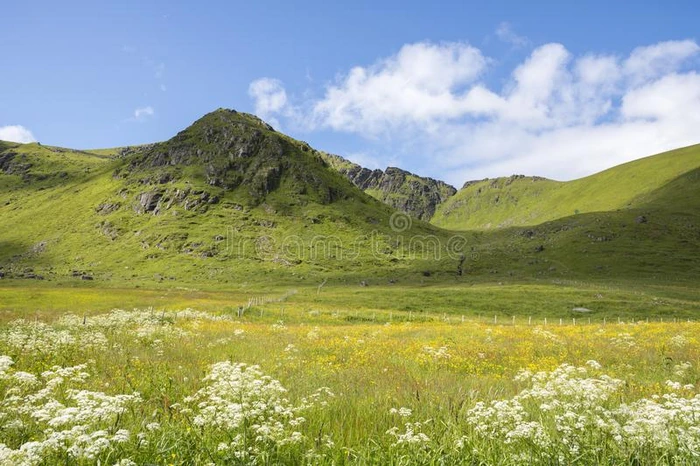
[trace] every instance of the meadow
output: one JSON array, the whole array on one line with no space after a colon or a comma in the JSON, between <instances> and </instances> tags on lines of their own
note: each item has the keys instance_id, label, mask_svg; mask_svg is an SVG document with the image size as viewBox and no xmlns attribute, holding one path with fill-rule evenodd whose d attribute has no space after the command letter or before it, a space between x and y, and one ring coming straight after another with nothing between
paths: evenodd
<instances>
[{"instance_id":1,"label":"meadow","mask_svg":"<svg viewBox=\"0 0 700 466\"><path fill-rule=\"evenodd\" d=\"M497 304L505 310L495 316L476 304L469 313L460 305L448 314L449 303L438 303L432 312L392 308L375 299L375 308L361 303L352 290L280 290L264 295L204 293L164 297L163 291L136 291L130 299L118 290L90 295L90 290L33 289L24 305L11 301L14 288L3 289L0 323L0 465L73 464L77 465L296 464L694 464L700 461L700 396L698 390L700 355L700 324L686 317L682 300L665 304L679 315L665 318L623 318L601 312L573 317L569 308L553 314L509 317L505 300ZM160 307L105 311L121 293L126 303L160 299ZM643 303L654 295L617 291L622 302ZM561 290L560 305L576 303L576 290ZM37 311L43 299L58 303L57 309ZM176 306L199 302L198 310ZM522 289L509 292L524 297ZM579 288L582 297L592 292Z\"/></svg>"}]
</instances>

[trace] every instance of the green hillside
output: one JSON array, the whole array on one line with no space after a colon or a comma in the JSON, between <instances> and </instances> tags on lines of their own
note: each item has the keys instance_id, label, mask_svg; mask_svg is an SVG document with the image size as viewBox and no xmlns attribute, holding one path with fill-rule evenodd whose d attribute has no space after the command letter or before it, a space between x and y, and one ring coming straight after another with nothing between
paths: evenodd
<instances>
[{"instance_id":1,"label":"green hillside","mask_svg":"<svg viewBox=\"0 0 700 466\"><path fill-rule=\"evenodd\" d=\"M115 283L168 282L192 283L209 282L213 284L247 280L320 280L329 276L344 276L359 280L366 276L416 274L425 267L420 241L409 244L408 237L431 235L445 239L448 233L416 220L403 232L391 228L392 209L362 192L321 160L313 151L306 151L253 116L226 110L210 113L165 143L95 153L52 149L36 145L2 144L0 171L0 271L5 277L58 279L66 277ZM445 259L445 267L456 269L456 260Z\"/></svg>"},{"instance_id":2,"label":"green hillside","mask_svg":"<svg viewBox=\"0 0 700 466\"><path fill-rule=\"evenodd\" d=\"M0 141L0 192L31 190L44 189L84 179L103 167L110 160L107 156L95 153L49 146L43 146L37 143L27 144L11 143Z\"/></svg>"},{"instance_id":3,"label":"green hillside","mask_svg":"<svg viewBox=\"0 0 700 466\"><path fill-rule=\"evenodd\" d=\"M528 227L515 227L483 232L476 236L485 242L479 246L487 262L494 266L493 274L502 277L531 277L565 283L569 280L593 280L610 283L619 282L646 282L661 285L696 282L700 272L700 179L700 168L680 176L658 189L637 200L634 206L614 211L579 214ZM506 269L496 269L497 265Z\"/></svg>"},{"instance_id":4,"label":"green hillside","mask_svg":"<svg viewBox=\"0 0 700 466\"><path fill-rule=\"evenodd\" d=\"M485 230L516 226L529 226L576 214L611 211L640 206L649 195L682 174L700 166L700 144L627 163L587 177L567 182L559 182L542 178L517 176L485 180L468 183L455 195L439 206L431 222L440 227L457 230Z\"/></svg>"},{"instance_id":5,"label":"green hillside","mask_svg":"<svg viewBox=\"0 0 700 466\"><path fill-rule=\"evenodd\" d=\"M692 283L700 272L700 194L698 180L700 146L642 159L575 182L561 183L540 179L513 178L473 183L439 209L440 218L458 219L457 201L462 198L473 211L467 231L450 231L406 216L365 193L330 165L321 152L274 130L257 117L229 110L218 110L206 115L168 141L135 147L80 151L30 144L0 143L0 279L52 281L97 286L201 286L220 288L250 284L321 283L363 285L459 283L493 283L593 281Z\"/></svg>"}]
</instances>

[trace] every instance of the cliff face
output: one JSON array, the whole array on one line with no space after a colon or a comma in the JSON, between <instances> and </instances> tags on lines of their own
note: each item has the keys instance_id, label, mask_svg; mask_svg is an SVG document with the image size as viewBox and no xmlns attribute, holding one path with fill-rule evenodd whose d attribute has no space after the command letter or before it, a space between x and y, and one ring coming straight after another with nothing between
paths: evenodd
<instances>
[{"instance_id":1,"label":"cliff face","mask_svg":"<svg viewBox=\"0 0 700 466\"><path fill-rule=\"evenodd\" d=\"M426 221L430 221L439 205L458 191L454 187L441 181L425 177L421 177L396 167L389 167L383 171L378 169L372 170L362 167L336 155L323 154L323 157L330 166L346 177L359 188L379 200L416 218Z\"/></svg>"}]
</instances>

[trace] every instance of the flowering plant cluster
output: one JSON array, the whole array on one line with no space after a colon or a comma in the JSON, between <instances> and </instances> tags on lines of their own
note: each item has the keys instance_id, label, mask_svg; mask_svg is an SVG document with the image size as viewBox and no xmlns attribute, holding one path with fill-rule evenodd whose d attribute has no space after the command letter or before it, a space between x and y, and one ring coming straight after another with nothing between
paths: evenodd
<instances>
[{"instance_id":1,"label":"flowering plant cluster","mask_svg":"<svg viewBox=\"0 0 700 466\"><path fill-rule=\"evenodd\" d=\"M197 393L185 399L181 412L191 416L191 422L205 434L221 438L215 456L220 461L244 462L246 464L266 463L268 453L283 446L300 443L304 438L299 429L306 419L299 414L317 404L325 405L325 397L334 395L326 388L322 388L295 406L285 396L287 391L278 380L264 374L258 366L227 362L212 364L210 373L203 379L204 385Z\"/></svg>"},{"instance_id":2,"label":"flowering plant cluster","mask_svg":"<svg viewBox=\"0 0 700 466\"><path fill-rule=\"evenodd\" d=\"M514 380L528 385L511 399L493 401L489 403L479 402L467 412L466 419L474 434L473 454L494 453L483 446L497 441L501 446L498 453L513 463L546 464L551 462L598 464L615 457L616 461L632 461L649 451L663 452L673 450L679 460L684 458L691 462L700 461L700 394L688 399L675 392L636 401L628 404L616 402L616 398L626 382L600 373L601 367L596 361L589 361L586 368L564 364L549 372L537 372L521 371ZM692 390L692 385L683 386L670 381L666 385L672 390Z\"/></svg>"},{"instance_id":3,"label":"flowering plant cluster","mask_svg":"<svg viewBox=\"0 0 700 466\"><path fill-rule=\"evenodd\" d=\"M50 462L50 458L65 458L94 461L102 452L115 449L131 440L131 432L120 427L120 418L126 411L142 401L139 393L114 395L74 388L82 384L89 376L84 365L69 367L54 367L38 375L12 370L13 360L7 356L0 356L0 393L4 394L0 402L0 418L2 437L8 443L0 443L0 465L35 465ZM27 438L25 432L40 432L41 434Z\"/></svg>"}]
</instances>

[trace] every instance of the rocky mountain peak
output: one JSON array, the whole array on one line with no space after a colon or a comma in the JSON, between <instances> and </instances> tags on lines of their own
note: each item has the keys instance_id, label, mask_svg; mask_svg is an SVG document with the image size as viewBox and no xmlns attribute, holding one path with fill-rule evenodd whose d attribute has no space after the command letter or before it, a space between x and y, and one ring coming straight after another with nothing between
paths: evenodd
<instances>
[{"instance_id":1,"label":"rocky mountain peak","mask_svg":"<svg viewBox=\"0 0 700 466\"><path fill-rule=\"evenodd\" d=\"M392 207L421 220L429 221L435 213L437 206L456 193L457 191L454 187L441 181L426 177L422 177L397 167L389 167L385 170L370 170L336 155L328 154L322 154L329 165L347 178L358 187L369 194Z\"/></svg>"},{"instance_id":2,"label":"rocky mountain peak","mask_svg":"<svg viewBox=\"0 0 700 466\"><path fill-rule=\"evenodd\" d=\"M143 184L161 184L175 182L184 178L204 180L207 185L224 191L245 190L253 203L262 202L266 196L284 185L290 197L309 196L321 203L331 202L341 196L334 180L327 179L328 168L318 155L301 147L293 140L275 131L272 127L256 116L227 109L219 109L202 117L168 141L151 145L135 147L123 156L124 165L116 170L115 176L139 180Z\"/></svg>"}]
</instances>

